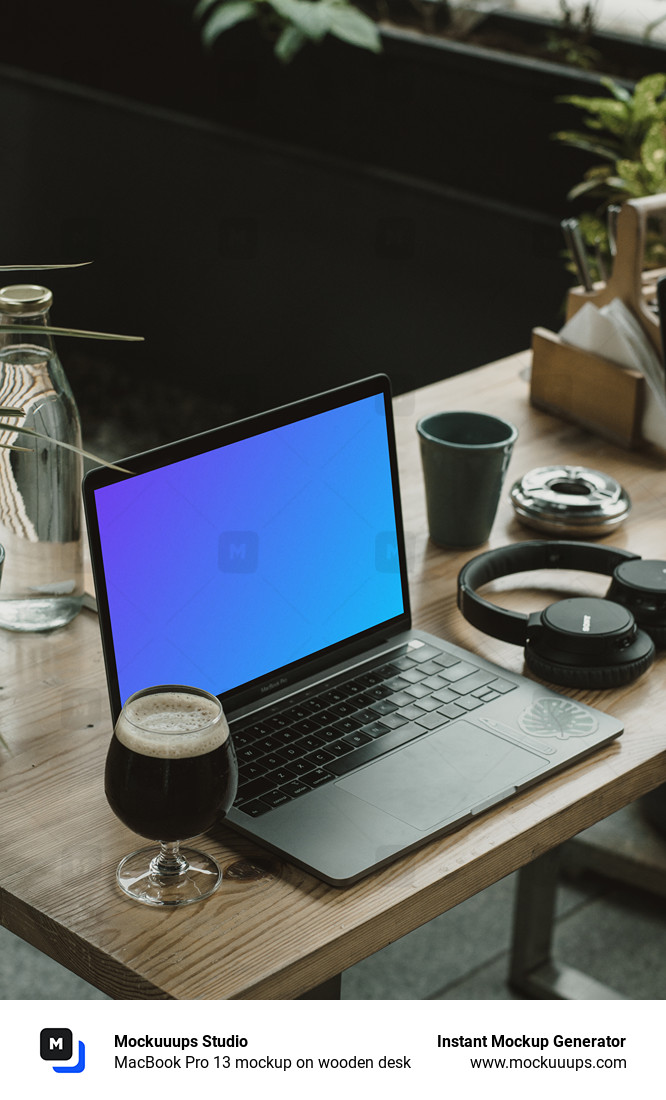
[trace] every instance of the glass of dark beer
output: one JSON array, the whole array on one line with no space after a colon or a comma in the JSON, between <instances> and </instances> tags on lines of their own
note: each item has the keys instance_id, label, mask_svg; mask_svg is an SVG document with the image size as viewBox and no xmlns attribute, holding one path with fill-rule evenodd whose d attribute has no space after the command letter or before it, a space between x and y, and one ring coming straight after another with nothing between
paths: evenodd
<instances>
[{"instance_id":1,"label":"glass of dark beer","mask_svg":"<svg viewBox=\"0 0 666 1100\"><path fill-rule=\"evenodd\" d=\"M229 810L236 795L238 777L237 762L221 703L215 696L197 688L175 685L161 685L139 691L126 700L117 722L106 760L105 791L112 810L123 823L140 835L159 842L159 847L145 847L123 858L116 871L119 887L133 899L155 906L176 906L198 901L214 893L221 881L221 869L211 856L180 844L183 840L201 834Z\"/></svg>"}]
</instances>

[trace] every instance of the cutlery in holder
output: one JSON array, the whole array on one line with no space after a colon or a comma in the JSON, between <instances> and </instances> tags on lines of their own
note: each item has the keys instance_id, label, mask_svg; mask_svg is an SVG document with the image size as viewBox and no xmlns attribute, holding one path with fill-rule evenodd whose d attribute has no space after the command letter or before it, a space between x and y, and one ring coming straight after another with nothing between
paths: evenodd
<instances>
[{"instance_id":1,"label":"cutlery in holder","mask_svg":"<svg viewBox=\"0 0 666 1100\"><path fill-rule=\"evenodd\" d=\"M647 381L640 370L622 366L598 353L584 350L564 342L558 335L538 326L532 333L532 363L530 400L535 406L579 425L613 442L629 448L638 446L644 441L645 415L649 398ZM600 308L617 298L630 310L639 323L644 335L663 362L659 318L647 303L654 297L657 279L664 271L642 272L646 223L649 217L666 213L666 194L628 200L622 207L617 218L617 249L611 276L607 282L597 284L589 292L578 286L568 293L566 315L568 321L587 301ZM666 446L666 418L662 440L653 440Z\"/></svg>"}]
</instances>

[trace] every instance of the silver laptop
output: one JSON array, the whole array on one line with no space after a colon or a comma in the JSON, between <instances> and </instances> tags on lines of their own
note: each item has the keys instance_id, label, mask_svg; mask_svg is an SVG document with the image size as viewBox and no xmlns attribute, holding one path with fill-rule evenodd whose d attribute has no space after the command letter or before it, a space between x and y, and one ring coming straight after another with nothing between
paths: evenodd
<instances>
[{"instance_id":1,"label":"silver laptop","mask_svg":"<svg viewBox=\"0 0 666 1100\"><path fill-rule=\"evenodd\" d=\"M113 719L130 693L156 683L194 684L220 696L230 722L240 768L239 794L227 821L236 830L336 886L352 882L433 838L454 829L618 736L623 727L614 719L429 634L412 629L389 381L377 376L134 457L122 463L131 474L100 468L86 475L84 493L100 623Z\"/></svg>"}]
</instances>

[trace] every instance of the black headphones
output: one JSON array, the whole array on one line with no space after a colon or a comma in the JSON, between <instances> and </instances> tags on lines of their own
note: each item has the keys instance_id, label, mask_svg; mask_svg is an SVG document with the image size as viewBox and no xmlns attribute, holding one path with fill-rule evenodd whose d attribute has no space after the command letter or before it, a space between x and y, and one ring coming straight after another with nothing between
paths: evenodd
<instances>
[{"instance_id":1,"label":"black headphones","mask_svg":"<svg viewBox=\"0 0 666 1100\"><path fill-rule=\"evenodd\" d=\"M648 669L654 658L655 646L666 646L666 561L646 560L625 550L576 541L535 540L522 542L482 553L469 561L458 576L458 607L468 621L483 632L504 641L525 647L525 663L537 676L555 684L578 687L606 688L629 683ZM501 608L479 596L476 589L497 578L524 571L553 568L579 570L613 577L605 598L585 597L565 599L529 616Z\"/></svg>"}]
</instances>

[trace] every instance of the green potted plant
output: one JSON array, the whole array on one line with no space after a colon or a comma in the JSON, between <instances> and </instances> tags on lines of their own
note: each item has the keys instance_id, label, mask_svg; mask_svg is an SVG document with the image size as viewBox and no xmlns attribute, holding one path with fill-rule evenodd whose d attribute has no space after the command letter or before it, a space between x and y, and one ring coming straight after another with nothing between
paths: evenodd
<instances>
[{"instance_id":1,"label":"green potted plant","mask_svg":"<svg viewBox=\"0 0 666 1100\"><path fill-rule=\"evenodd\" d=\"M274 43L274 54L280 62L289 62L306 43L319 43L327 34L346 43L375 52L381 51L381 41L377 24L362 11L347 0L199 0L192 14L200 26L203 42L210 47L215 43L220 35L243 22L253 21L263 36Z\"/></svg>"},{"instance_id":2,"label":"green potted plant","mask_svg":"<svg viewBox=\"0 0 666 1100\"><path fill-rule=\"evenodd\" d=\"M566 95L560 101L583 111L583 130L561 131L553 135L555 140L591 155L595 160L585 171L582 180L569 191L569 200L593 200L594 206L581 214L580 223L584 238L590 246L603 245L602 259L610 260L607 224L607 208L629 199L666 192L666 73L655 73L642 78L631 91L609 78L601 81L609 94L605 96ZM648 231L646 243L646 267L666 266L666 245L661 232L653 228Z\"/></svg>"}]
</instances>

